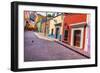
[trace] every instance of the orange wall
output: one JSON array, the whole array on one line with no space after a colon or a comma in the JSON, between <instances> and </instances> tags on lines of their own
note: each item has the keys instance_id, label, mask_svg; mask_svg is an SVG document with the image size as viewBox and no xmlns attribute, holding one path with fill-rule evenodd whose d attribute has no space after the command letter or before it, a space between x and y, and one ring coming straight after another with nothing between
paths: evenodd
<instances>
[{"instance_id":1,"label":"orange wall","mask_svg":"<svg viewBox=\"0 0 100 73\"><path fill-rule=\"evenodd\" d=\"M87 15L85 14L73 13L75 14L65 14L64 21L65 23L69 25L69 24L73 24L82 22L86 22Z\"/></svg>"},{"instance_id":2,"label":"orange wall","mask_svg":"<svg viewBox=\"0 0 100 73\"><path fill-rule=\"evenodd\" d=\"M63 33L64 35L64 29L68 29L69 31L68 37L69 36L68 38L70 39L68 41L70 45L71 39L71 35L72 37L71 32L71 28L68 28L68 25L79 23L84 22L86 22L87 16L87 14L84 14L75 13L71 14L64 14L64 20ZM83 44L82 48L83 46L82 50L84 47L85 43L84 39L85 41L85 31L87 30L84 30ZM66 25L67 25L67 26L66 27ZM64 40L63 39L63 41L64 41Z\"/></svg>"}]
</instances>

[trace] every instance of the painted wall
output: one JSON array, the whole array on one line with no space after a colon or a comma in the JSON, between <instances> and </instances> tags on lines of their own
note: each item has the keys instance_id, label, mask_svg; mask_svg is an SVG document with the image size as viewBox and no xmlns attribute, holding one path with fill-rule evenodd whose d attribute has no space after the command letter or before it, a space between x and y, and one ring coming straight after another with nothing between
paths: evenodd
<instances>
[{"instance_id":1,"label":"painted wall","mask_svg":"<svg viewBox=\"0 0 100 73\"><path fill-rule=\"evenodd\" d=\"M61 23L60 30L60 35L62 35L62 31L63 27L62 28L63 22L63 15L62 14L58 16L57 16L50 20L49 33L50 34L51 34L53 28L54 31L53 32L54 36L56 32L56 28L55 23L56 25L60 23ZM57 27L58 27L58 26L57 25Z\"/></svg>"},{"instance_id":2,"label":"painted wall","mask_svg":"<svg viewBox=\"0 0 100 73\"><path fill-rule=\"evenodd\" d=\"M53 35L55 33L55 29L54 20L50 20L49 32L49 36L50 35L52 31L51 32L52 28L54 30Z\"/></svg>"},{"instance_id":3,"label":"painted wall","mask_svg":"<svg viewBox=\"0 0 100 73\"><path fill-rule=\"evenodd\" d=\"M40 25L42 25L41 28L41 32L45 34L46 34L46 22L45 22Z\"/></svg>"},{"instance_id":4,"label":"painted wall","mask_svg":"<svg viewBox=\"0 0 100 73\"><path fill-rule=\"evenodd\" d=\"M41 32L42 25L40 21L37 23L38 32Z\"/></svg>"},{"instance_id":5,"label":"painted wall","mask_svg":"<svg viewBox=\"0 0 100 73\"><path fill-rule=\"evenodd\" d=\"M85 35L86 41L85 39L85 44L83 45L85 45L84 49L85 47L84 51L90 51L90 47L91 45L90 44L91 40L90 39L91 37L90 34L91 36L90 32L91 34L90 29L90 21L91 23L90 19L91 15L89 13L87 16L87 21L88 27L86 27L86 37Z\"/></svg>"},{"instance_id":6,"label":"painted wall","mask_svg":"<svg viewBox=\"0 0 100 73\"><path fill-rule=\"evenodd\" d=\"M72 14L64 14L64 23L69 25L72 24L83 22L86 22L87 15L85 14L73 13L74 14L70 13Z\"/></svg>"},{"instance_id":7,"label":"painted wall","mask_svg":"<svg viewBox=\"0 0 100 73\"><path fill-rule=\"evenodd\" d=\"M41 32L42 30L42 22L41 21L43 17L44 19L44 16L38 15L37 14L35 21L36 24L38 29L38 32Z\"/></svg>"},{"instance_id":8,"label":"painted wall","mask_svg":"<svg viewBox=\"0 0 100 73\"><path fill-rule=\"evenodd\" d=\"M72 28L71 26L76 25L81 25L81 23L85 22L84 26L85 24L86 26L87 21L86 23L87 19L87 14L83 14L73 13L74 14L70 13L72 14L64 14L64 21L63 32L62 36L64 36L64 30L68 30L68 43L73 46L73 42L74 38L73 40L74 36L73 34L75 34L73 32L75 31L71 31L75 29L76 30L80 28L81 29L82 28L83 32L82 30L81 36L82 35L81 39L82 43L81 41L82 45L81 43L81 49L84 49L85 45L86 37L85 39L86 35L86 29L84 27ZM64 37L63 40L64 42ZM66 36L66 38L67 38L67 37Z\"/></svg>"}]
</instances>

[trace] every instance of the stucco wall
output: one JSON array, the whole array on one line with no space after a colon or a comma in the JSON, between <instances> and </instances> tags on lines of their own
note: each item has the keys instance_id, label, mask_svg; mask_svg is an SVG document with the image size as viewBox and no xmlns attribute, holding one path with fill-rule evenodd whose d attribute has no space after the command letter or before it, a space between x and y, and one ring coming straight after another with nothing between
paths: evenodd
<instances>
[{"instance_id":1,"label":"stucco wall","mask_svg":"<svg viewBox=\"0 0 100 73\"><path fill-rule=\"evenodd\" d=\"M60 30L60 34L62 34L62 29L63 19L63 15L58 15L60 16L54 17L54 18L50 20L49 33L50 34L51 34L51 30L54 29L54 32L53 32L55 35L55 27L56 29L55 24L61 23Z\"/></svg>"},{"instance_id":2,"label":"stucco wall","mask_svg":"<svg viewBox=\"0 0 100 73\"><path fill-rule=\"evenodd\" d=\"M64 22L68 25L78 23L82 22L86 22L87 14L83 14L75 13L73 14L64 14Z\"/></svg>"},{"instance_id":3,"label":"stucco wall","mask_svg":"<svg viewBox=\"0 0 100 73\"><path fill-rule=\"evenodd\" d=\"M50 20L49 32L50 35L52 31L50 30L54 29L53 35L55 33L55 29L54 20Z\"/></svg>"}]
</instances>

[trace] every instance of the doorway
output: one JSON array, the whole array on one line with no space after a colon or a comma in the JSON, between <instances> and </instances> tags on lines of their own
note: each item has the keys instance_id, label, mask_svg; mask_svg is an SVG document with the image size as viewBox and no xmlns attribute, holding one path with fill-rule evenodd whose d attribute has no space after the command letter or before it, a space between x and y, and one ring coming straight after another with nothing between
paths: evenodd
<instances>
[{"instance_id":1,"label":"doorway","mask_svg":"<svg viewBox=\"0 0 100 73\"><path fill-rule=\"evenodd\" d=\"M82 40L81 35L81 30L74 30L74 35L73 39L74 37L73 44L74 46L81 47L80 44L81 46L81 38Z\"/></svg>"},{"instance_id":2,"label":"doorway","mask_svg":"<svg viewBox=\"0 0 100 73\"><path fill-rule=\"evenodd\" d=\"M53 35L54 29L51 29L51 35Z\"/></svg>"},{"instance_id":3,"label":"doorway","mask_svg":"<svg viewBox=\"0 0 100 73\"><path fill-rule=\"evenodd\" d=\"M56 30L56 37L54 38L58 39L59 38L60 28L57 27Z\"/></svg>"}]
</instances>

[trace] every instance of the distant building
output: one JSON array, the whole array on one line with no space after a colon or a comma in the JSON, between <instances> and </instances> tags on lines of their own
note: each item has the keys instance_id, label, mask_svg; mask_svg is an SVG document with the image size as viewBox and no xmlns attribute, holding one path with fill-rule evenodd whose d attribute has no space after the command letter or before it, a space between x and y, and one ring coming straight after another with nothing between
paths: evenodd
<instances>
[{"instance_id":1,"label":"distant building","mask_svg":"<svg viewBox=\"0 0 100 73\"><path fill-rule=\"evenodd\" d=\"M27 30L37 30L37 28L35 24L36 16L35 12L33 11L24 11L24 21L25 25L24 23L24 29Z\"/></svg>"},{"instance_id":2,"label":"distant building","mask_svg":"<svg viewBox=\"0 0 100 73\"><path fill-rule=\"evenodd\" d=\"M42 32L42 19L46 16L44 16L37 14L36 21L35 22L37 26L38 30L38 32Z\"/></svg>"}]
</instances>

